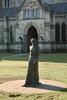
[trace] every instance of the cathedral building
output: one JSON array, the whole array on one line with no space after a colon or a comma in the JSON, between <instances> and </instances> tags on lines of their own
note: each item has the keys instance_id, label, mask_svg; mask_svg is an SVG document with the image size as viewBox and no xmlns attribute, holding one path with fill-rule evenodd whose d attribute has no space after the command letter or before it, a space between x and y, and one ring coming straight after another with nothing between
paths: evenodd
<instances>
[{"instance_id":1,"label":"cathedral building","mask_svg":"<svg viewBox=\"0 0 67 100\"><path fill-rule=\"evenodd\" d=\"M25 53L29 52L29 47L31 44L31 38L36 38L38 42L39 46L40 53L41 52L66 52L67 50L67 2L64 0L64 2L59 2L60 0L3 0L2 3L2 7L0 9L0 52L3 51ZM55 1L59 1L57 2Z\"/></svg>"}]
</instances>

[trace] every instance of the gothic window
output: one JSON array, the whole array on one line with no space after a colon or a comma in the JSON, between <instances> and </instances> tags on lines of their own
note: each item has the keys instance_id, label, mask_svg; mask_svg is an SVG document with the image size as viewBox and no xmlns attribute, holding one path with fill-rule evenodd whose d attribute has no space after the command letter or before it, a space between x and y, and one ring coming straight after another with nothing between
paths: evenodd
<instances>
[{"instance_id":1,"label":"gothic window","mask_svg":"<svg viewBox=\"0 0 67 100\"><path fill-rule=\"evenodd\" d=\"M25 18L26 14L26 8L23 13L23 18Z\"/></svg>"},{"instance_id":2,"label":"gothic window","mask_svg":"<svg viewBox=\"0 0 67 100\"><path fill-rule=\"evenodd\" d=\"M32 9L25 9L23 13L23 17L26 18L39 18L40 14L39 9L37 7L36 9L34 8Z\"/></svg>"},{"instance_id":3,"label":"gothic window","mask_svg":"<svg viewBox=\"0 0 67 100\"><path fill-rule=\"evenodd\" d=\"M32 17L34 17L34 9L32 9Z\"/></svg>"},{"instance_id":4,"label":"gothic window","mask_svg":"<svg viewBox=\"0 0 67 100\"><path fill-rule=\"evenodd\" d=\"M9 6L9 0L5 0L5 8L8 8Z\"/></svg>"},{"instance_id":5,"label":"gothic window","mask_svg":"<svg viewBox=\"0 0 67 100\"><path fill-rule=\"evenodd\" d=\"M15 6L18 7L20 6L20 0L15 0ZM22 1L23 1L24 0L22 0Z\"/></svg>"},{"instance_id":6,"label":"gothic window","mask_svg":"<svg viewBox=\"0 0 67 100\"><path fill-rule=\"evenodd\" d=\"M61 28L61 38L62 42L66 41L66 24L64 23L62 23Z\"/></svg>"},{"instance_id":7,"label":"gothic window","mask_svg":"<svg viewBox=\"0 0 67 100\"><path fill-rule=\"evenodd\" d=\"M3 24L0 28L0 43L4 44L4 37L5 39L4 32L4 28Z\"/></svg>"},{"instance_id":8,"label":"gothic window","mask_svg":"<svg viewBox=\"0 0 67 100\"><path fill-rule=\"evenodd\" d=\"M10 0L10 7L12 7L12 0Z\"/></svg>"},{"instance_id":9,"label":"gothic window","mask_svg":"<svg viewBox=\"0 0 67 100\"><path fill-rule=\"evenodd\" d=\"M14 42L13 33L13 28L11 24L10 29L10 43L13 43Z\"/></svg>"},{"instance_id":10,"label":"gothic window","mask_svg":"<svg viewBox=\"0 0 67 100\"><path fill-rule=\"evenodd\" d=\"M32 18L32 11L33 10L29 9L29 18Z\"/></svg>"},{"instance_id":11,"label":"gothic window","mask_svg":"<svg viewBox=\"0 0 67 100\"><path fill-rule=\"evenodd\" d=\"M9 1L10 3L10 7L15 7L15 0L11 0Z\"/></svg>"},{"instance_id":12,"label":"gothic window","mask_svg":"<svg viewBox=\"0 0 67 100\"><path fill-rule=\"evenodd\" d=\"M36 18L37 14L36 13L36 9L34 9L34 13L32 14L34 14L34 18Z\"/></svg>"},{"instance_id":13,"label":"gothic window","mask_svg":"<svg viewBox=\"0 0 67 100\"><path fill-rule=\"evenodd\" d=\"M25 18L28 18L29 16L29 12L28 8L25 12Z\"/></svg>"},{"instance_id":14,"label":"gothic window","mask_svg":"<svg viewBox=\"0 0 67 100\"><path fill-rule=\"evenodd\" d=\"M5 9L6 7L6 0L5 1Z\"/></svg>"},{"instance_id":15,"label":"gothic window","mask_svg":"<svg viewBox=\"0 0 67 100\"><path fill-rule=\"evenodd\" d=\"M39 17L40 15L38 7L36 10L36 17Z\"/></svg>"},{"instance_id":16,"label":"gothic window","mask_svg":"<svg viewBox=\"0 0 67 100\"><path fill-rule=\"evenodd\" d=\"M56 23L55 28L55 40L56 42L60 42L60 24L58 23Z\"/></svg>"},{"instance_id":17,"label":"gothic window","mask_svg":"<svg viewBox=\"0 0 67 100\"><path fill-rule=\"evenodd\" d=\"M9 6L9 0L8 1L8 8Z\"/></svg>"},{"instance_id":18,"label":"gothic window","mask_svg":"<svg viewBox=\"0 0 67 100\"><path fill-rule=\"evenodd\" d=\"M32 18L32 13L31 9L28 9L28 18Z\"/></svg>"}]
</instances>

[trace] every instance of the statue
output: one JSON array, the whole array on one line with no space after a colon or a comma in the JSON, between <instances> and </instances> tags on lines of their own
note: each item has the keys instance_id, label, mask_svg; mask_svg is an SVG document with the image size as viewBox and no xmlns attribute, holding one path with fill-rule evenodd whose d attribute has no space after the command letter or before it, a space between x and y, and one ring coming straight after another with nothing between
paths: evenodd
<instances>
[{"instance_id":1,"label":"statue","mask_svg":"<svg viewBox=\"0 0 67 100\"><path fill-rule=\"evenodd\" d=\"M31 44L30 49L29 59L28 66L28 70L25 84L24 86L28 87L33 86L37 86L39 84L39 80L38 67L38 63L39 53L39 49L37 40L33 38L32 40L31 38L31 42L32 46Z\"/></svg>"}]
</instances>

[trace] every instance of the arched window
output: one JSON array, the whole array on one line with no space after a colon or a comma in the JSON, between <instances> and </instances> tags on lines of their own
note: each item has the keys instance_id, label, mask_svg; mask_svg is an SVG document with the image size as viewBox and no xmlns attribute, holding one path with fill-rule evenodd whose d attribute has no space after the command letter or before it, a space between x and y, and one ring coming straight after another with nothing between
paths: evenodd
<instances>
[{"instance_id":1,"label":"arched window","mask_svg":"<svg viewBox=\"0 0 67 100\"><path fill-rule=\"evenodd\" d=\"M29 18L32 18L32 11L33 10L29 9Z\"/></svg>"},{"instance_id":2,"label":"arched window","mask_svg":"<svg viewBox=\"0 0 67 100\"><path fill-rule=\"evenodd\" d=\"M29 16L29 10L27 8L26 12L26 16L24 17L28 18Z\"/></svg>"},{"instance_id":3,"label":"arched window","mask_svg":"<svg viewBox=\"0 0 67 100\"><path fill-rule=\"evenodd\" d=\"M37 7L36 12L36 17L39 17L40 15L39 9Z\"/></svg>"},{"instance_id":4,"label":"arched window","mask_svg":"<svg viewBox=\"0 0 67 100\"><path fill-rule=\"evenodd\" d=\"M58 23L56 23L55 28L55 40L56 42L60 42L60 24Z\"/></svg>"},{"instance_id":5,"label":"arched window","mask_svg":"<svg viewBox=\"0 0 67 100\"><path fill-rule=\"evenodd\" d=\"M64 23L62 23L61 28L61 38L62 42L65 42L66 40L66 24Z\"/></svg>"},{"instance_id":6,"label":"arched window","mask_svg":"<svg viewBox=\"0 0 67 100\"><path fill-rule=\"evenodd\" d=\"M23 13L23 18L39 18L40 14L40 12L38 8L35 8L31 9L25 9Z\"/></svg>"},{"instance_id":7,"label":"arched window","mask_svg":"<svg viewBox=\"0 0 67 100\"><path fill-rule=\"evenodd\" d=\"M14 41L13 32L13 28L11 24L10 29L10 43L13 43Z\"/></svg>"},{"instance_id":8,"label":"arched window","mask_svg":"<svg viewBox=\"0 0 67 100\"><path fill-rule=\"evenodd\" d=\"M34 19L34 9L32 9L32 16Z\"/></svg>"},{"instance_id":9,"label":"arched window","mask_svg":"<svg viewBox=\"0 0 67 100\"><path fill-rule=\"evenodd\" d=\"M35 19L37 14L36 13L36 9L34 9L34 17Z\"/></svg>"},{"instance_id":10,"label":"arched window","mask_svg":"<svg viewBox=\"0 0 67 100\"><path fill-rule=\"evenodd\" d=\"M5 8L8 8L9 6L9 0L5 0Z\"/></svg>"},{"instance_id":11,"label":"arched window","mask_svg":"<svg viewBox=\"0 0 67 100\"><path fill-rule=\"evenodd\" d=\"M26 8L23 13L23 18L27 17L26 16Z\"/></svg>"},{"instance_id":12,"label":"arched window","mask_svg":"<svg viewBox=\"0 0 67 100\"><path fill-rule=\"evenodd\" d=\"M9 6L11 7L15 7L15 0L9 0Z\"/></svg>"}]
</instances>

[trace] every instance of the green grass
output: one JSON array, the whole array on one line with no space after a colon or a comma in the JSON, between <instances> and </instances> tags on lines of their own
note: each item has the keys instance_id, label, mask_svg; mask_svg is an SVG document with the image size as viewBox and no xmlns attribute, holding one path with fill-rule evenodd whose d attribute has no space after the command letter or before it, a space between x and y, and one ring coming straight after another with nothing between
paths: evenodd
<instances>
[{"instance_id":1,"label":"green grass","mask_svg":"<svg viewBox=\"0 0 67 100\"><path fill-rule=\"evenodd\" d=\"M56 80L67 84L67 52L66 54L62 53L64 54L40 54L39 61L39 73L40 79L43 79ZM27 66L28 54L24 55L20 54L0 54L0 60L1 58L0 65L0 83L11 80L20 79L25 79L26 74L27 70ZM65 90L53 92L53 93L37 94L33 94L29 95L27 94L23 95L19 94L15 93L17 94L13 93L14 94L10 93L0 92L0 100L67 100L67 89L65 89Z\"/></svg>"},{"instance_id":2,"label":"green grass","mask_svg":"<svg viewBox=\"0 0 67 100\"><path fill-rule=\"evenodd\" d=\"M24 94L10 93L0 92L0 100L67 100L67 93L57 92L50 93L40 94Z\"/></svg>"},{"instance_id":3,"label":"green grass","mask_svg":"<svg viewBox=\"0 0 67 100\"><path fill-rule=\"evenodd\" d=\"M28 61L28 56L30 55L26 54L21 55L23 54L14 54L10 55L12 54L7 55L7 53L5 57L5 55L3 56L0 55L0 60L4 60L11 61Z\"/></svg>"},{"instance_id":4,"label":"green grass","mask_svg":"<svg viewBox=\"0 0 67 100\"><path fill-rule=\"evenodd\" d=\"M58 53L54 54L40 54L39 59L40 62L52 62L63 63L67 63L67 53ZM25 55L19 54L11 54L10 53L3 55L4 54L0 54L0 59L3 60L4 59L5 60L18 61L27 61L28 59L28 54L23 54ZM10 57L10 55L11 55L11 56Z\"/></svg>"},{"instance_id":5,"label":"green grass","mask_svg":"<svg viewBox=\"0 0 67 100\"><path fill-rule=\"evenodd\" d=\"M3 57L14 55L13 53L0 53L0 58Z\"/></svg>"},{"instance_id":6,"label":"green grass","mask_svg":"<svg viewBox=\"0 0 67 100\"><path fill-rule=\"evenodd\" d=\"M55 53L57 54L41 54L40 59L40 61L44 62L43 61L47 62L51 62L62 63L67 63L67 53L61 53L63 54L59 53Z\"/></svg>"}]
</instances>

